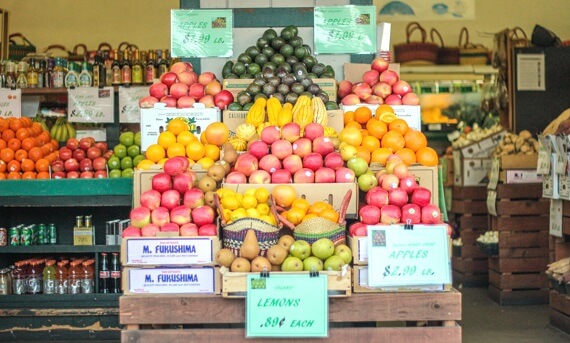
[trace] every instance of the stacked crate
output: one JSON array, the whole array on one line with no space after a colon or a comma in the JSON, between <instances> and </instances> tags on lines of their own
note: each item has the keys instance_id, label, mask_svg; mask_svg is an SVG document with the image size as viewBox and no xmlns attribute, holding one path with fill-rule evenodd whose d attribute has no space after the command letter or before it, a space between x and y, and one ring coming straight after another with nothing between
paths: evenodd
<instances>
[{"instance_id":1,"label":"stacked crate","mask_svg":"<svg viewBox=\"0 0 570 343\"><path fill-rule=\"evenodd\" d=\"M459 228L459 235L463 244L457 255L453 256L452 261L453 281L455 285L461 285L465 287L483 287L487 285L488 279L488 257L480 251L477 245L476 239L488 229L488 222L486 200L487 194L487 190L485 186L454 186L452 192L451 211Z\"/></svg>"},{"instance_id":2,"label":"stacked crate","mask_svg":"<svg viewBox=\"0 0 570 343\"><path fill-rule=\"evenodd\" d=\"M562 202L562 231L562 237L550 236L550 262L558 261L565 258L570 257L570 201L564 199ZM550 291L550 324L570 334L570 295L559 293L559 291L555 289ZM565 290L569 290L567 286Z\"/></svg>"},{"instance_id":3,"label":"stacked crate","mask_svg":"<svg viewBox=\"0 0 570 343\"><path fill-rule=\"evenodd\" d=\"M489 294L492 299L501 305L519 305L542 304L548 303L549 291L549 284L545 273L549 259L549 200L542 197L542 184L497 184L496 191L496 198L494 205L496 215L490 215L491 229L499 232L499 254L489 259Z\"/></svg>"}]
</instances>

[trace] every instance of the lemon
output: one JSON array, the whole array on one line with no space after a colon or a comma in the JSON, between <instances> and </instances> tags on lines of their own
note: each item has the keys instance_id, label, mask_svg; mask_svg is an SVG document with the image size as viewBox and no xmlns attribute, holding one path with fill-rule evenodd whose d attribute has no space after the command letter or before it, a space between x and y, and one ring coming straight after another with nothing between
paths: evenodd
<instances>
[{"instance_id":1,"label":"lemon","mask_svg":"<svg viewBox=\"0 0 570 343\"><path fill-rule=\"evenodd\" d=\"M273 215L269 214L265 215L261 215L259 218L259 219L264 221L272 225L277 225L277 223Z\"/></svg>"},{"instance_id":2,"label":"lemon","mask_svg":"<svg viewBox=\"0 0 570 343\"><path fill-rule=\"evenodd\" d=\"M256 198L258 203L263 203L267 202L268 199L270 194L268 190L264 188L259 188L255 190L254 194Z\"/></svg>"},{"instance_id":3,"label":"lemon","mask_svg":"<svg viewBox=\"0 0 570 343\"><path fill-rule=\"evenodd\" d=\"M162 166L164 166L165 162L170 158L166 157L161 159L156 163Z\"/></svg>"},{"instance_id":4,"label":"lemon","mask_svg":"<svg viewBox=\"0 0 570 343\"><path fill-rule=\"evenodd\" d=\"M270 208L268 204L266 203L259 203L256 208L259 212L262 215L266 215L270 213Z\"/></svg>"},{"instance_id":5,"label":"lemon","mask_svg":"<svg viewBox=\"0 0 570 343\"><path fill-rule=\"evenodd\" d=\"M234 221L238 220L239 219L244 218L248 216L247 213L246 209L242 208L238 208L238 209L232 211L231 216L231 220Z\"/></svg>"},{"instance_id":6,"label":"lemon","mask_svg":"<svg viewBox=\"0 0 570 343\"><path fill-rule=\"evenodd\" d=\"M239 208L240 208L241 205L240 202L237 197L233 197L223 196L225 197L221 200L221 204L224 209L235 210Z\"/></svg>"},{"instance_id":7,"label":"lemon","mask_svg":"<svg viewBox=\"0 0 570 343\"><path fill-rule=\"evenodd\" d=\"M201 164L203 170L206 170L213 165L214 165L215 161L212 158L208 157L203 157L196 161L197 164Z\"/></svg>"},{"instance_id":8,"label":"lemon","mask_svg":"<svg viewBox=\"0 0 570 343\"><path fill-rule=\"evenodd\" d=\"M232 210L224 208L223 213L223 217L226 222L230 221L231 220Z\"/></svg>"},{"instance_id":9,"label":"lemon","mask_svg":"<svg viewBox=\"0 0 570 343\"><path fill-rule=\"evenodd\" d=\"M244 195L242 201L242 206L246 209L255 209L258 204L256 197L252 195Z\"/></svg>"},{"instance_id":10,"label":"lemon","mask_svg":"<svg viewBox=\"0 0 570 343\"><path fill-rule=\"evenodd\" d=\"M256 188L251 188L249 189L244 192L244 196L249 195L250 195L254 196L255 194Z\"/></svg>"},{"instance_id":11,"label":"lemon","mask_svg":"<svg viewBox=\"0 0 570 343\"><path fill-rule=\"evenodd\" d=\"M243 200L243 194L239 193L236 193L235 196L239 201L240 203L241 204Z\"/></svg>"},{"instance_id":12,"label":"lemon","mask_svg":"<svg viewBox=\"0 0 570 343\"><path fill-rule=\"evenodd\" d=\"M152 161L147 159L143 159L145 160L140 161L136 168L140 170L147 170L151 168L149 167L156 164Z\"/></svg>"},{"instance_id":13,"label":"lemon","mask_svg":"<svg viewBox=\"0 0 570 343\"><path fill-rule=\"evenodd\" d=\"M256 218L260 218L261 214L259 212L256 208L249 208L246 210L248 218L249 217Z\"/></svg>"}]
</instances>

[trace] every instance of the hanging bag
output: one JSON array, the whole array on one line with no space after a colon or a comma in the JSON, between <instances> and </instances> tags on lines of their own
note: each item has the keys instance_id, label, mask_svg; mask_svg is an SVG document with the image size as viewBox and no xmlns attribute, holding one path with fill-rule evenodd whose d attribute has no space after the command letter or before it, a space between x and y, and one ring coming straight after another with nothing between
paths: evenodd
<instances>
[{"instance_id":1,"label":"hanging bag","mask_svg":"<svg viewBox=\"0 0 570 343\"><path fill-rule=\"evenodd\" d=\"M14 33L9 35L9 59L15 61L19 61L26 57L28 53L36 53L36 48L23 34L19 33ZM21 38L21 44L18 44L14 38Z\"/></svg>"},{"instance_id":2,"label":"hanging bag","mask_svg":"<svg viewBox=\"0 0 570 343\"><path fill-rule=\"evenodd\" d=\"M439 32L439 31L434 28L430 29L430 37L432 42L436 44L434 37L435 34L439 38L440 44L438 51L437 64L444 65L455 65L459 64L459 60L460 54L459 47L445 47L442 37Z\"/></svg>"},{"instance_id":3,"label":"hanging bag","mask_svg":"<svg viewBox=\"0 0 570 343\"><path fill-rule=\"evenodd\" d=\"M427 34L424 28L417 22L410 22L406 28L406 43L399 44L394 46L395 58L396 62L403 64L436 64L437 62L439 48L437 44L426 42ZM421 41L417 42L411 42L410 39L412 34L416 30L420 32L421 37Z\"/></svg>"},{"instance_id":4,"label":"hanging bag","mask_svg":"<svg viewBox=\"0 0 570 343\"><path fill-rule=\"evenodd\" d=\"M82 62L87 60L87 56L88 52L87 46L84 44L77 44L69 54L69 60L78 62Z\"/></svg>"},{"instance_id":5,"label":"hanging bag","mask_svg":"<svg viewBox=\"0 0 570 343\"><path fill-rule=\"evenodd\" d=\"M460 65L484 65L488 64L489 58L489 52L488 48L481 44L470 43L469 38L469 33L466 27L463 27L460 32L459 38L460 56ZM465 36L465 43L463 41Z\"/></svg>"}]
</instances>

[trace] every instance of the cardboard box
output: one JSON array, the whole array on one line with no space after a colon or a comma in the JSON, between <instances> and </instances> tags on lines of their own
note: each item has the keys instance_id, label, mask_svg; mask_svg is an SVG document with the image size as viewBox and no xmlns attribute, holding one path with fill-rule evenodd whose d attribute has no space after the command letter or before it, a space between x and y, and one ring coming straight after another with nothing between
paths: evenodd
<instances>
[{"instance_id":1,"label":"cardboard box","mask_svg":"<svg viewBox=\"0 0 570 343\"><path fill-rule=\"evenodd\" d=\"M429 167L418 165L413 165L408 168L409 173L414 175L419 186L426 188L430 190L432 194L431 203L434 204L439 205L439 190L438 183L439 179L438 174L438 167ZM379 163L371 163L369 168L375 172L384 169Z\"/></svg>"},{"instance_id":2,"label":"cardboard box","mask_svg":"<svg viewBox=\"0 0 570 343\"><path fill-rule=\"evenodd\" d=\"M353 266L353 293L388 292L415 292L420 291L424 292L429 291L451 291L451 284L432 285L420 286L398 287L392 287L372 288L368 286L368 266L359 265L361 266Z\"/></svg>"},{"instance_id":3,"label":"cardboard box","mask_svg":"<svg viewBox=\"0 0 570 343\"><path fill-rule=\"evenodd\" d=\"M235 111L223 110L222 120L228 127L230 131L230 136L234 136L236 130L239 125L245 122L247 111ZM344 127L344 123L343 116L344 112L341 110L327 110L328 118L328 126L332 127L339 133Z\"/></svg>"},{"instance_id":4,"label":"cardboard box","mask_svg":"<svg viewBox=\"0 0 570 343\"><path fill-rule=\"evenodd\" d=\"M255 80L253 79L224 79L222 82L222 88L228 90L235 96L241 91L245 91L248 86ZM336 101L337 95L337 81L332 78L317 78L312 80L313 82L321 87L322 91L326 93L331 101Z\"/></svg>"},{"instance_id":5,"label":"cardboard box","mask_svg":"<svg viewBox=\"0 0 570 343\"><path fill-rule=\"evenodd\" d=\"M126 267L122 273L122 287L125 295L138 294L221 294L221 276L218 268L210 267L182 267L178 268L174 267L170 268L165 267L161 268L134 268Z\"/></svg>"},{"instance_id":6,"label":"cardboard box","mask_svg":"<svg viewBox=\"0 0 570 343\"><path fill-rule=\"evenodd\" d=\"M394 110L396 116L406 121L409 127L419 131L421 131L421 113L420 106L410 106L402 105L400 106L391 106ZM357 105L351 105L347 106L343 105L341 107L344 112L353 111L360 107L365 106L371 109L373 116L375 112L379 105L363 104L359 104Z\"/></svg>"},{"instance_id":7,"label":"cardboard box","mask_svg":"<svg viewBox=\"0 0 570 343\"><path fill-rule=\"evenodd\" d=\"M73 230L73 241L75 246L81 246L88 245L86 246L94 245L94 226L88 227L82 226L84 227L74 227Z\"/></svg>"},{"instance_id":8,"label":"cardboard box","mask_svg":"<svg viewBox=\"0 0 570 343\"><path fill-rule=\"evenodd\" d=\"M170 237L166 238L158 237L131 237L123 240L121 247L121 263L125 266L165 266L172 267L204 265L212 266L215 265L215 256L221 247L220 239L216 236L212 237L208 236L195 236L191 237Z\"/></svg>"},{"instance_id":9,"label":"cardboard box","mask_svg":"<svg viewBox=\"0 0 570 343\"><path fill-rule=\"evenodd\" d=\"M494 151L498 144L502 142L505 135L506 135L506 131L504 130L486 137L481 140L462 147L455 150L460 150L462 157L469 158L489 158L493 151Z\"/></svg>"},{"instance_id":10,"label":"cardboard box","mask_svg":"<svg viewBox=\"0 0 570 343\"><path fill-rule=\"evenodd\" d=\"M348 80L352 83L362 82L362 77L365 72L371 69L371 64L349 63L345 63L343 66L344 80ZM389 69L395 71L399 76L400 72L400 63L389 63Z\"/></svg>"},{"instance_id":11,"label":"cardboard box","mask_svg":"<svg viewBox=\"0 0 570 343\"><path fill-rule=\"evenodd\" d=\"M152 144L156 144L159 134L165 130L169 121L179 117L187 119L190 125L190 131L199 136L204 129L210 124L221 120L221 114L219 108L192 108L186 109L166 108L163 103L157 103L153 109L141 109L141 151L145 151Z\"/></svg>"},{"instance_id":12,"label":"cardboard box","mask_svg":"<svg viewBox=\"0 0 570 343\"><path fill-rule=\"evenodd\" d=\"M507 170L502 170L500 173L500 181L507 184L516 183L542 183L543 179L542 176L537 174L536 169L509 169Z\"/></svg>"},{"instance_id":13,"label":"cardboard box","mask_svg":"<svg viewBox=\"0 0 570 343\"><path fill-rule=\"evenodd\" d=\"M461 157L460 151L454 150L453 154L454 160L454 185L459 186L487 186L489 179L488 175L492 167L492 158L467 158Z\"/></svg>"},{"instance_id":14,"label":"cardboard box","mask_svg":"<svg viewBox=\"0 0 570 343\"><path fill-rule=\"evenodd\" d=\"M347 235L347 244L350 248L353 256L353 265L368 265L367 240L367 236L353 236Z\"/></svg>"},{"instance_id":15,"label":"cardboard box","mask_svg":"<svg viewBox=\"0 0 570 343\"><path fill-rule=\"evenodd\" d=\"M352 219L357 218L358 214L359 189L357 183L313 183L297 184L293 183L289 184L296 189L298 197L305 198L310 204L319 201L324 201L329 203L338 211L344 197L350 189L353 192L346 212L346 218ZM272 192L273 188L279 184L234 184L222 183L222 187L242 193L251 188L264 188Z\"/></svg>"},{"instance_id":16,"label":"cardboard box","mask_svg":"<svg viewBox=\"0 0 570 343\"><path fill-rule=\"evenodd\" d=\"M511 155L504 155L499 157L500 161L501 169L536 169L538 161L538 154L525 155L517 154Z\"/></svg>"}]
</instances>

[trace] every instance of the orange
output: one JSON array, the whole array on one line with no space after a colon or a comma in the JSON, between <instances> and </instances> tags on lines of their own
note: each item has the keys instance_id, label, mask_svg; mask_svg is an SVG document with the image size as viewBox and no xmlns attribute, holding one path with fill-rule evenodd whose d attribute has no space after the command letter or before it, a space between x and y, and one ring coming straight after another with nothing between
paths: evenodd
<instances>
[{"instance_id":1,"label":"orange","mask_svg":"<svg viewBox=\"0 0 570 343\"><path fill-rule=\"evenodd\" d=\"M208 157L215 161L219 160L220 156L220 149L218 146L211 144L206 144L204 147L205 151L203 156Z\"/></svg>"},{"instance_id":2,"label":"orange","mask_svg":"<svg viewBox=\"0 0 570 343\"><path fill-rule=\"evenodd\" d=\"M356 147L356 146L360 146L362 141L362 135L359 129L352 127L345 127L339 134L339 138L341 142L345 142Z\"/></svg>"},{"instance_id":3,"label":"orange","mask_svg":"<svg viewBox=\"0 0 570 343\"><path fill-rule=\"evenodd\" d=\"M190 128L188 124L184 119L180 118L175 118L168 122L167 126L167 130L171 132L176 136L185 131L188 131Z\"/></svg>"},{"instance_id":4,"label":"orange","mask_svg":"<svg viewBox=\"0 0 570 343\"><path fill-rule=\"evenodd\" d=\"M30 137L30 133L27 128L21 128L17 130L15 134L17 139L22 140L26 138Z\"/></svg>"},{"instance_id":5,"label":"orange","mask_svg":"<svg viewBox=\"0 0 570 343\"><path fill-rule=\"evenodd\" d=\"M14 118L14 120L11 120L10 123L10 129L15 132L19 129L23 127L22 123L18 118Z\"/></svg>"},{"instance_id":6,"label":"orange","mask_svg":"<svg viewBox=\"0 0 570 343\"><path fill-rule=\"evenodd\" d=\"M0 173L4 173L5 172L7 168L7 163L2 160L0 160Z\"/></svg>"},{"instance_id":7,"label":"orange","mask_svg":"<svg viewBox=\"0 0 570 343\"><path fill-rule=\"evenodd\" d=\"M219 122L214 122L207 126L205 132L204 130L204 135L206 140L209 144L213 144L220 147L227 142L229 135L229 129L225 123Z\"/></svg>"},{"instance_id":8,"label":"orange","mask_svg":"<svg viewBox=\"0 0 570 343\"><path fill-rule=\"evenodd\" d=\"M7 146L14 151L16 151L20 149L21 147L21 142L20 140L16 138L13 138L9 140L8 139Z\"/></svg>"},{"instance_id":9,"label":"orange","mask_svg":"<svg viewBox=\"0 0 570 343\"><path fill-rule=\"evenodd\" d=\"M2 118L0 118L0 132L2 132L7 129L9 129L9 123L6 119Z\"/></svg>"},{"instance_id":10,"label":"orange","mask_svg":"<svg viewBox=\"0 0 570 343\"><path fill-rule=\"evenodd\" d=\"M406 165L409 166L415 163L416 163L416 156L414 151L408 148L401 148L394 153L399 156Z\"/></svg>"},{"instance_id":11,"label":"orange","mask_svg":"<svg viewBox=\"0 0 570 343\"><path fill-rule=\"evenodd\" d=\"M403 135L398 131L394 130L390 130L385 134L381 140L381 147L388 148L393 152L397 151L405 146L405 141Z\"/></svg>"},{"instance_id":12,"label":"orange","mask_svg":"<svg viewBox=\"0 0 570 343\"><path fill-rule=\"evenodd\" d=\"M12 149L8 148L3 148L5 149L0 150L0 159L7 163L13 160L14 158L14 152Z\"/></svg>"},{"instance_id":13,"label":"orange","mask_svg":"<svg viewBox=\"0 0 570 343\"><path fill-rule=\"evenodd\" d=\"M411 129L404 135L405 143L405 148L409 148L415 152L421 148L426 147L428 143L427 140L426 136L420 131L419 131Z\"/></svg>"},{"instance_id":14,"label":"orange","mask_svg":"<svg viewBox=\"0 0 570 343\"><path fill-rule=\"evenodd\" d=\"M343 118L343 124L345 125L350 122L355 120L354 116L354 112L352 111L348 111L344 113Z\"/></svg>"},{"instance_id":15,"label":"orange","mask_svg":"<svg viewBox=\"0 0 570 343\"><path fill-rule=\"evenodd\" d=\"M292 224L297 225L301 223L305 215L305 211L301 208L297 207L293 207L287 211L286 215L286 219L290 221Z\"/></svg>"},{"instance_id":16,"label":"orange","mask_svg":"<svg viewBox=\"0 0 570 343\"><path fill-rule=\"evenodd\" d=\"M48 172L49 170L50 163L47 159L43 158L39 159L35 162L35 170L39 172Z\"/></svg>"},{"instance_id":17,"label":"orange","mask_svg":"<svg viewBox=\"0 0 570 343\"><path fill-rule=\"evenodd\" d=\"M21 179L21 174L18 172L16 172L12 171L14 172L9 172L7 175L7 179Z\"/></svg>"},{"instance_id":18,"label":"orange","mask_svg":"<svg viewBox=\"0 0 570 343\"><path fill-rule=\"evenodd\" d=\"M438 164L438 156L436 151L430 147L425 147L418 149L416 152L416 156L417 162L424 166L437 166Z\"/></svg>"},{"instance_id":19,"label":"orange","mask_svg":"<svg viewBox=\"0 0 570 343\"><path fill-rule=\"evenodd\" d=\"M381 163L384 167L386 165L387 159L389 156L393 154L393 153L389 148L385 148L381 147L373 151L371 155L371 162Z\"/></svg>"},{"instance_id":20,"label":"orange","mask_svg":"<svg viewBox=\"0 0 570 343\"><path fill-rule=\"evenodd\" d=\"M10 139L15 138L15 133L14 131L10 129L7 129L3 131L1 137L4 141L8 142Z\"/></svg>"},{"instance_id":21,"label":"orange","mask_svg":"<svg viewBox=\"0 0 570 343\"><path fill-rule=\"evenodd\" d=\"M33 122L31 128L32 131L34 136L37 136L41 134L43 130L43 129L42 125L38 122Z\"/></svg>"},{"instance_id":22,"label":"orange","mask_svg":"<svg viewBox=\"0 0 570 343\"><path fill-rule=\"evenodd\" d=\"M156 163L160 160L164 158L166 155L165 149L161 146L158 144L151 144L147 149L145 153L146 158Z\"/></svg>"},{"instance_id":23,"label":"orange","mask_svg":"<svg viewBox=\"0 0 570 343\"><path fill-rule=\"evenodd\" d=\"M210 166L214 165L215 161L208 157L204 157L196 161L196 164L201 164L203 170L207 170Z\"/></svg>"},{"instance_id":24,"label":"orange","mask_svg":"<svg viewBox=\"0 0 570 343\"><path fill-rule=\"evenodd\" d=\"M318 216L315 214L312 213L305 215L302 220L302 222L306 222L305 221L313 218L317 218Z\"/></svg>"},{"instance_id":25,"label":"orange","mask_svg":"<svg viewBox=\"0 0 570 343\"><path fill-rule=\"evenodd\" d=\"M192 141L185 147L186 156L194 161L197 161L203 157L204 157L206 151L205 146L201 143L197 141Z\"/></svg>"},{"instance_id":26,"label":"orange","mask_svg":"<svg viewBox=\"0 0 570 343\"><path fill-rule=\"evenodd\" d=\"M298 208L302 209L306 214L310 207L310 206L309 202L305 199L301 198L298 198L294 200L291 206L293 208Z\"/></svg>"},{"instance_id":27,"label":"orange","mask_svg":"<svg viewBox=\"0 0 570 343\"><path fill-rule=\"evenodd\" d=\"M371 109L365 106L362 106L357 108L354 112L354 120L359 123L361 124L365 124L372 118L372 114Z\"/></svg>"},{"instance_id":28,"label":"orange","mask_svg":"<svg viewBox=\"0 0 570 343\"><path fill-rule=\"evenodd\" d=\"M176 137L172 132L168 131L163 131L161 134L160 132L157 142L164 150L168 149L172 144L176 143Z\"/></svg>"},{"instance_id":29,"label":"orange","mask_svg":"<svg viewBox=\"0 0 570 343\"><path fill-rule=\"evenodd\" d=\"M366 129L368 130L369 134L379 139L381 139L383 136L388 130L387 125L383 122L379 120L375 119L372 119L367 122Z\"/></svg>"},{"instance_id":30,"label":"orange","mask_svg":"<svg viewBox=\"0 0 570 343\"><path fill-rule=\"evenodd\" d=\"M43 131L36 137L42 142L40 143L46 144L51 142L51 137L48 131Z\"/></svg>"},{"instance_id":31,"label":"orange","mask_svg":"<svg viewBox=\"0 0 570 343\"><path fill-rule=\"evenodd\" d=\"M320 213L319 216L323 218L327 219L335 223L337 223L339 219L339 213L338 213L333 209L326 209Z\"/></svg>"},{"instance_id":32,"label":"orange","mask_svg":"<svg viewBox=\"0 0 570 343\"><path fill-rule=\"evenodd\" d=\"M29 137L31 138L26 138L22 141L21 146L23 149L28 151L32 149L34 147L36 147L36 142L33 138Z\"/></svg>"},{"instance_id":33,"label":"orange","mask_svg":"<svg viewBox=\"0 0 570 343\"><path fill-rule=\"evenodd\" d=\"M360 131L363 138L366 138L364 137L369 136L369 134L368 130L364 129L361 129Z\"/></svg>"},{"instance_id":34,"label":"orange","mask_svg":"<svg viewBox=\"0 0 570 343\"><path fill-rule=\"evenodd\" d=\"M182 131L182 132L178 134L176 138L178 143L180 143L186 146L191 142L197 140L195 136L189 131Z\"/></svg>"},{"instance_id":35,"label":"orange","mask_svg":"<svg viewBox=\"0 0 570 343\"><path fill-rule=\"evenodd\" d=\"M3 139L0 139L0 150L6 148L7 144Z\"/></svg>"},{"instance_id":36,"label":"orange","mask_svg":"<svg viewBox=\"0 0 570 343\"><path fill-rule=\"evenodd\" d=\"M34 147L28 151L28 156L31 160L35 162L44 157L44 153L42 149L39 147Z\"/></svg>"},{"instance_id":37,"label":"orange","mask_svg":"<svg viewBox=\"0 0 570 343\"><path fill-rule=\"evenodd\" d=\"M395 112L393 108L389 105L385 104L382 104L378 106L375 111L375 116L378 117L385 113L390 113L394 114Z\"/></svg>"},{"instance_id":38,"label":"orange","mask_svg":"<svg viewBox=\"0 0 570 343\"><path fill-rule=\"evenodd\" d=\"M35 170L35 162L30 159L25 159L21 161L21 170L24 172L30 172Z\"/></svg>"},{"instance_id":39,"label":"orange","mask_svg":"<svg viewBox=\"0 0 570 343\"><path fill-rule=\"evenodd\" d=\"M168 158L169 157L170 158L178 156L185 157L186 154L184 145L180 143L174 143L168 147L166 153Z\"/></svg>"},{"instance_id":40,"label":"orange","mask_svg":"<svg viewBox=\"0 0 570 343\"><path fill-rule=\"evenodd\" d=\"M365 147L361 146L358 146L356 147L357 151L357 156L358 156L364 159L369 165L371 158L371 154Z\"/></svg>"},{"instance_id":41,"label":"orange","mask_svg":"<svg viewBox=\"0 0 570 343\"><path fill-rule=\"evenodd\" d=\"M403 137L408 131L409 129L409 127L406 121L398 118L399 119L395 119L389 123L389 130L395 130L401 133Z\"/></svg>"},{"instance_id":42,"label":"orange","mask_svg":"<svg viewBox=\"0 0 570 343\"><path fill-rule=\"evenodd\" d=\"M355 121L350 121L352 122L349 122L344 126L345 128L350 127L355 128L360 130L361 128L362 130L362 125L359 123Z\"/></svg>"},{"instance_id":43,"label":"orange","mask_svg":"<svg viewBox=\"0 0 570 343\"><path fill-rule=\"evenodd\" d=\"M209 143L208 142L206 138L205 131L203 131L200 135L200 140L199 138L200 142L204 145Z\"/></svg>"},{"instance_id":44,"label":"orange","mask_svg":"<svg viewBox=\"0 0 570 343\"><path fill-rule=\"evenodd\" d=\"M26 171L21 175L21 179L36 179L36 173L33 171Z\"/></svg>"},{"instance_id":45,"label":"orange","mask_svg":"<svg viewBox=\"0 0 570 343\"><path fill-rule=\"evenodd\" d=\"M26 150L20 149L16 151L15 151L14 155L14 159L21 162L23 160L28 158L28 153Z\"/></svg>"},{"instance_id":46,"label":"orange","mask_svg":"<svg viewBox=\"0 0 570 343\"><path fill-rule=\"evenodd\" d=\"M310 206L308 213L311 214L315 214L318 216L322 212L325 210L330 209L332 209L332 206L329 204L325 202L321 201L317 201Z\"/></svg>"},{"instance_id":47,"label":"orange","mask_svg":"<svg viewBox=\"0 0 570 343\"><path fill-rule=\"evenodd\" d=\"M50 142L53 146L55 150L58 150L59 148L59 143L56 139L52 138L50 141ZM49 137L49 134L48 135Z\"/></svg>"},{"instance_id":48,"label":"orange","mask_svg":"<svg viewBox=\"0 0 570 343\"><path fill-rule=\"evenodd\" d=\"M374 136L370 135L363 138L361 145L361 146L365 148L371 153L378 148L380 148L380 140Z\"/></svg>"},{"instance_id":49,"label":"orange","mask_svg":"<svg viewBox=\"0 0 570 343\"><path fill-rule=\"evenodd\" d=\"M29 117L22 117L19 119L22 124L23 127L28 128L32 127L33 122L31 118Z\"/></svg>"},{"instance_id":50,"label":"orange","mask_svg":"<svg viewBox=\"0 0 570 343\"><path fill-rule=\"evenodd\" d=\"M15 160L11 160L11 161L7 163L7 171L10 172L20 172L21 168L21 163Z\"/></svg>"},{"instance_id":51,"label":"orange","mask_svg":"<svg viewBox=\"0 0 570 343\"><path fill-rule=\"evenodd\" d=\"M36 179L48 179L50 178L49 173L50 172L46 172L42 171L43 172L38 172L36 176Z\"/></svg>"}]
</instances>

